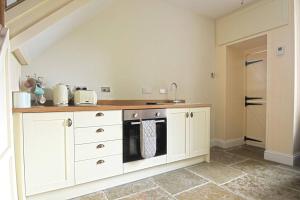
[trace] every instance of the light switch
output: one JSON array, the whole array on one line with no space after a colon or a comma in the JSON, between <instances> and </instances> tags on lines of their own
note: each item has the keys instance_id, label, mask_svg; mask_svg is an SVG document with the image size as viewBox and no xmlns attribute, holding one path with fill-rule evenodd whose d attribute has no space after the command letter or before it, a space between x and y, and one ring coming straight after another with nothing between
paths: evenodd
<instances>
[{"instance_id":1,"label":"light switch","mask_svg":"<svg viewBox=\"0 0 300 200\"><path fill-rule=\"evenodd\" d=\"M162 88L159 90L160 94L167 94L168 92L168 90L164 88Z\"/></svg>"},{"instance_id":2,"label":"light switch","mask_svg":"<svg viewBox=\"0 0 300 200\"><path fill-rule=\"evenodd\" d=\"M279 56L281 56L285 54L285 47L281 46L279 47L277 47L276 51L276 55Z\"/></svg>"}]
</instances>

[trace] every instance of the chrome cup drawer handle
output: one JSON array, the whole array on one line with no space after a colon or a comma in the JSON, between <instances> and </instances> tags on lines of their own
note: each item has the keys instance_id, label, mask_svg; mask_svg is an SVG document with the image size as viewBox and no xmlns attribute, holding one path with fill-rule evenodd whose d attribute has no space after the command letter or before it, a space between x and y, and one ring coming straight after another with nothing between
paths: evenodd
<instances>
[{"instance_id":1,"label":"chrome cup drawer handle","mask_svg":"<svg viewBox=\"0 0 300 200\"><path fill-rule=\"evenodd\" d=\"M106 146L103 144L99 144L99 146L98 144L96 148L99 149L104 148Z\"/></svg>"},{"instance_id":2,"label":"chrome cup drawer handle","mask_svg":"<svg viewBox=\"0 0 300 200\"><path fill-rule=\"evenodd\" d=\"M96 114L96 117L103 117L105 115L101 112L100 112Z\"/></svg>"},{"instance_id":3,"label":"chrome cup drawer handle","mask_svg":"<svg viewBox=\"0 0 300 200\"><path fill-rule=\"evenodd\" d=\"M102 164L106 161L103 160L99 160L95 163L98 165Z\"/></svg>"},{"instance_id":4,"label":"chrome cup drawer handle","mask_svg":"<svg viewBox=\"0 0 300 200\"><path fill-rule=\"evenodd\" d=\"M96 130L96 133L100 133L104 132L104 129L102 128L100 128Z\"/></svg>"}]
</instances>

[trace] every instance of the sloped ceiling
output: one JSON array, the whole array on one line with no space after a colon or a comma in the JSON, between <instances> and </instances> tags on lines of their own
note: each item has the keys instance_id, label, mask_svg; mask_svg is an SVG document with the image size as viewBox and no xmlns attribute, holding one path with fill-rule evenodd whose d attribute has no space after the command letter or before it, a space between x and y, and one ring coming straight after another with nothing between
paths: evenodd
<instances>
[{"instance_id":1,"label":"sloped ceiling","mask_svg":"<svg viewBox=\"0 0 300 200\"><path fill-rule=\"evenodd\" d=\"M117 0L70 0L68 4L58 10L25 30L11 39L11 48L19 62L23 65L27 65L30 61L38 56L46 49L54 43L82 24L90 19L102 10L106 8L113 1L119 1ZM241 0L163 0L173 5L192 10L204 16L215 18L231 12L241 7ZM244 0L244 5L249 4L259 0Z\"/></svg>"},{"instance_id":2,"label":"sloped ceiling","mask_svg":"<svg viewBox=\"0 0 300 200\"><path fill-rule=\"evenodd\" d=\"M14 54L19 62L23 65L27 65L30 61L38 56L46 49L72 31L90 19L98 13L107 6L108 6L111 0L73 0L72 2L45 18L11 39L11 49Z\"/></svg>"}]
</instances>

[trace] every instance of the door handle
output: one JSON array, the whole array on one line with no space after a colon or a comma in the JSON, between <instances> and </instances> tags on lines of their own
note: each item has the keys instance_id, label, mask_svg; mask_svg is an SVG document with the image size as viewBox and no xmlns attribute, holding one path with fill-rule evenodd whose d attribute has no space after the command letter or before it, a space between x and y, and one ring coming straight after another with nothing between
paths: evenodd
<instances>
[{"instance_id":1,"label":"door handle","mask_svg":"<svg viewBox=\"0 0 300 200\"><path fill-rule=\"evenodd\" d=\"M186 113L186 118L189 118L189 112Z\"/></svg>"},{"instance_id":2,"label":"door handle","mask_svg":"<svg viewBox=\"0 0 300 200\"><path fill-rule=\"evenodd\" d=\"M72 126L72 121L69 117L69 119L67 119L67 126L70 127Z\"/></svg>"},{"instance_id":3,"label":"door handle","mask_svg":"<svg viewBox=\"0 0 300 200\"><path fill-rule=\"evenodd\" d=\"M103 160L99 160L95 163L98 165L102 164L106 161Z\"/></svg>"},{"instance_id":4,"label":"door handle","mask_svg":"<svg viewBox=\"0 0 300 200\"><path fill-rule=\"evenodd\" d=\"M96 114L96 117L101 117L105 115L101 112L100 112Z\"/></svg>"},{"instance_id":5,"label":"door handle","mask_svg":"<svg viewBox=\"0 0 300 200\"><path fill-rule=\"evenodd\" d=\"M102 128L100 128L96 130L96 133L100 133L104 132L104 129Z\"/></svg>"},{"instance_id":6,"label":"door handle","mask_svg":"<svg viewBox=\"0 0 300 200\"><path fill-rule=\"evenodd\" d=\"M99 144L99 146L98 144L96 148L99 149L104 148L106 146L103 144Z\"/></svg>"},{"instance_id":7,"label":"door handle","mask_svg":"<svg viewBox=\"0 0 300 200\"><path fill-rule=\"evenodd\" d=\"M192 119L193 117L193 113L192 111L190 115L191 117Z\"/></svg>"}]
</instances>

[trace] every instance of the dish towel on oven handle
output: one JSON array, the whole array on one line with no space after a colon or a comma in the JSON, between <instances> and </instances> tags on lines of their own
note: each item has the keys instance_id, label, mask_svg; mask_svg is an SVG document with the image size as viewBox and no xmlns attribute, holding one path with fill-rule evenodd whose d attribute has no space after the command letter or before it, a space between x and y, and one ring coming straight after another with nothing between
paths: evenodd
<instances>
[{"instance_id":1,"label":"dish towel on oven handle","mask_svg":"<svg viewBox=\"0 0 300 200\"><path fill-rule=\"evenodd\" d=\"M140 132L140 145L141 155L143 159L154 157L156 153L156 124L155 120L144 120L146 121L141 121Z\"/></svg>"}]
</instances>

